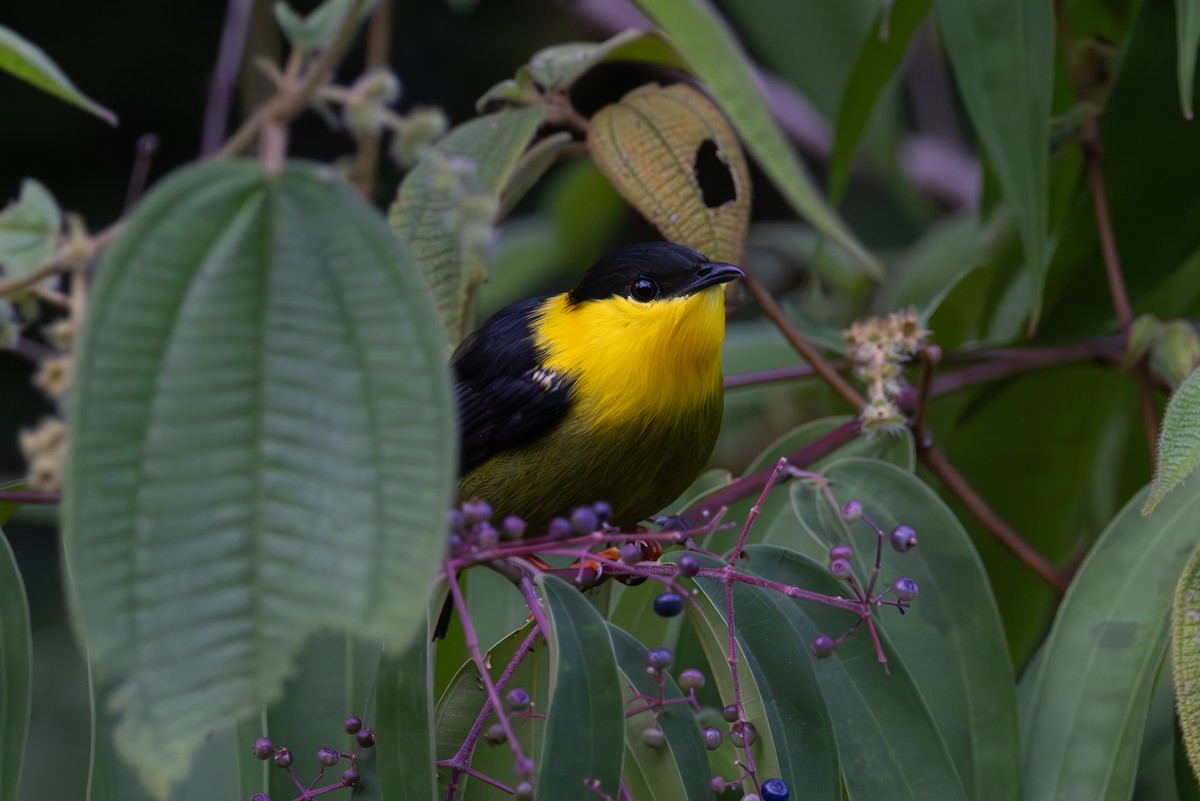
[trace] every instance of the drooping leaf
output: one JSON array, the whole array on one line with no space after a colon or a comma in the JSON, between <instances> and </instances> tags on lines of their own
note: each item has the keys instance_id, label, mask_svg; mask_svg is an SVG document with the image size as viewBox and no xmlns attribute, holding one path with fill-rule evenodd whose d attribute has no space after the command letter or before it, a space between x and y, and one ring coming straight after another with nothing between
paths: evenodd
<instances>
[{"instance_id":1,"label":"drooping leaf","mask_svg":"<svg viewBox=\"0 0 1200 801\"><path fill-rule=\"evenodd\" d=\"M205 732L230 723L277 698L294 654L311 630L334 625L403 647L422 625L454 478L453 425L441 330L417 268L380 219L323 169L300 164L271 175L253 163L211 162L179 172L148 195L105 255L92 296L73 389L71 449L64 507L64 544L76 615L101 686L117 719L117 748L158 796L185 774Z\"/></svg>"},{"instance_id":2,"label":"drooping leaf","mask_svg":"<svg viewBox=\"0 0 1200 801\"><path fill-rule=\"evenodd\" d=\"M556 162L573 139L568 132L558 132L536 142L522 155L513 168L501 194L500 217L506 217L523 197Z\"/></svg>"},{"instance_id":3,"label":"drooping leaf","mask_svg":"<svg viewBox=\"0 0 1200 801\"><path fill-rule=\"evenodd\" d=\"M1146 519L1138 514L1145 492L1135 497L1120 512L1088 554L1062 602L1046 639L1039 667L1021 678L1034 684L1020 693L1023 760L1023 798L1030 800L1072 798L1104 800L1129 799L1133 788L1140 742L1148 714L1154 683L1167 648L1169 609L1174 586L1196 541L1195 521L1200 513L1200 485L1191 485L1165 498L1156 514Z\"/></svg>"},{"instance_id":4,"label":"drooping leaf","mask_svg":"<svg viewBox=\"0 0 1200 801\"><path fill-rule=\"evenodd\" d=\"M32 179L27 179L22 182L19 199L0 211L0 262L5 278L17 278L25 276L50 260L54 253L62 225L61 211L50 192L40 183Z\"/></svg>"},{"instance_id":5,"label":"drooping leaf","mask_svg":"<svg viewBox=\"0 0 1200 801\"><path fill-rule=\"evenodd\" d=\"M299 49L323 49L331 43L347 14L355 7L357 0L325 0L308 14L301 16L283 0L277 0L273 6L273 12L277 23L292 46ZM369 13L374 5L375 0L365 0L359 13L360 21Z\"/></svg>"},{"instance_id":6,"label":"drooping leaf","mask_svg":"<svg viewBox=\"0 0 1200 801\"><path fill-rule=\"evenodd\" d=\"M656 716L646 712L625 719L625 757L623 778L630 797L644 801L710 801L712 796L707 784L709 773L709 760L700 735L696 719L687 705L678 703L662 707ZM609 624L609 630L623 683L645 696L655 697L659 689L653 678L647 675L645 657L647 646L619 627ZM653 723L657 724L665 736L665 745L659 749L641 742L641 731ZM663 674L663 697L667 700L676 700L684 697L671 673ZM631 709L640 702L635 701L623 708ZM677 674L680 667L678 662L673 670Z\"/></svg>"},{"instance_id":7,"label":"drooping leaf","mask_svg":"<svg viewBox=\"0 0 1200 801\"><path fill-rule=\"evenodd\" d=\"M0 26L0 70L27 82L47 93L99 117L114 126L118 123L116 115L83 95L45 52L7 27Z\"/></svg>"},{"instance_id":8,"label":"drooping leaf","mask_svg":"<svg viewBox=\"0 0 1200 801\"><path fill-rule=\"evenodd\" d=\"M854 547L857 576L868 577L875 558L876 535L863 524L847 529L837 512L847 500L858 500L874 522L887 532L902 524L916 530L919 546L905 554L884 553L883 587L901 576L915 579L921 593L904 617L883 614L879 621L929 709L972 799L1016 799L1019 782L1019 751L1014 676L997 606L986 574L966 531L936 494L911 473L885 462L860 458L840 459L822 471L837 502L832 506L809 485L796 484L791 488L794 507L810 532L826 532L825 548L841 541Z\"/></svg>"},{"instance_id":9,"label":"drooping leaf","mask_svg":"<svg viewBox=\"0 0 1200 801\"><path fill-rule=\"evenodd\" d=\"M1024 250L1025 264L1032 278L1031 324L1040 317L1046 269L1049 208L1048 174L1050 115L1053 76L1054 20L1052 7L1040 0L971 0L936 0L940 31L963 102L1007 202L1015 214Z\"/></svg>"},{"instance_id":10,"label":"drooping leaf","mask_svg":"<svg viewBox=\"0 0 1200 801\"><path fill-rule=\"evenodd\" d=\"M734 132L719 110L699 90L682 83L663 88L655 84L642 86L592 115L587 144L595 164L614 186L666 239L693 247L715 260L740 262L749 223L752 195L748 168Z\"/></svg>"},{"instance_id":11,"label":"drooping leaf","mask_svg":"<svg viewBox=\"0 0 1200 801\"><path fill-rule=\"evenodd\" d=\"M828 196L836 203L843 195L856 150L879 96L904 58L912 36L928 15L931 0L908 0L907 2L889 3L880 9L870 32L860 48L851 73L847 81L838 110L833 148L830 158L828 181Z\"/></svg>"},{"instance_id":12,"label":"drooping leaf","mask_svg":"<svg viewBox=\"0 0 1200 801\"><path fill-rule=\"evenodd\" d=\"M1172 616L1172 649L1176 706L1179 724L1188 759L1196 776L1200 778L1200 719L1200 639L1200 578L1200 548L1196 548L1191 555L1175 588Z\"/></svg>"},{"instance_id":13,"label":"drooping leaf","mask_svg":"<svg viewBox=\"0 0 1200 801\"><path fill-rule=\"evenodd\" d=\"M547 91L566 91L584 74L599 64L610 61L639 61L681 70L687 69L686 63L667 40L659 32L630 29L619 33L602 43L577 42L560 44L537 51L528 64L529 75Z\"/></svg>"},{"instance_id":14,"label":"drooping leaf","mask_svg":"<svg viewBox=\"0 0 1200 801\"><path fill-rule=\"evenodd\" d=\"M773 117L750 71L748 59L732 33L706 0L639 0L638 4L670 37L676 48L706 86L754 157L794 210L874 273L880 274L877 261L859 242L822 198Z\"/></svg>"},{"instance_id":15,"label":"drooping leaf","mask_svg":"<svg viewBox=\"0 0 1200 801\"><path fill-rule=\"evenodd\" d=\"M1200 49L1200 4L1193 0L1175 0L1177 43L1178 76L1180 103L1184 117L1190 121L1193 117L1193 102L1195 71L1198 47Z\"/></svg>"},{"instance_id":16,"label":"drooping leaf","mask_svg":"<svg viewBox=\"0 0 1200 801\"><path fill-rule=\"evenodd\" d=\"M482 227L489 231L496 217L501 193L525 149L544 118L545 106L541 104L519 109L508 109L472 120L452 130L424 155L418 165L404 177L388 218L394 233L409 247L429 285L453 346L464 336L471 323L470 304L474 288L486 278L486 266L479 237ZM481 212L477 216L463 213L467 204Z\"/></svg>"},{"instance_id":17,"label":"drooping leaf","mask_svg":"<svg viewBox=\"0 0 1200 801\"><path fill-rule=\"evenodd\" d=\"M1150 493L1142 510L1142 515L1149 515L1167 495L1182 484L1200 465L1200 370L1193 370L1171 396L1164 414L1158 452L1158 463Z\"/></svg>"},{"instance_id":18,"label":"drooping leaf","mask_svg":"<svg viewBox=\"0 0 1200 801\"><path fill-rule=\"evenodd\" d=\"M10 545L0 531L0 801L16 801L24 760L29 721L32 686L32 644L28 606L23 581Z\"/></svg>"},{"instance_id":19,"label":"drooping leaf","mask_svg":"<svg viewBox=\"0 0 1200 801\"><path fill-rule=\"evenodd\" d=\"M546 602L553 635L550 639L550 696L541 751L536 758L537 780L535 786L540 797L564 801L591 801L596 796L584 783L589 779L610 795L617 794L625 751L618 745L623 741L625 729L623 698L613 646L606 623L574 586L547 574L539 579Z\"/></svg>"}]
</instances>

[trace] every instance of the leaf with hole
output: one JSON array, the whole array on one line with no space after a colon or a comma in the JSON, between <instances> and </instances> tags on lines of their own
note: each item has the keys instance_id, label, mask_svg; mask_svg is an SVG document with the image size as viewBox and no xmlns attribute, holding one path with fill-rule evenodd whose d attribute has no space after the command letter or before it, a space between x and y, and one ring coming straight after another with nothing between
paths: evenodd
<instances>
[{"instance_id":1,"label":"leaf with hole","mask_svg":"<svg viewBox=\"0 0 1200 801\"><path fill-rule=\"evenodd\" d=\"M117 749L159 797L184 776L207 731L231 723L278 698L294 656L311 631L333 626L403 647L422 628L455 477L454 432L443 333L418 270L381 220L326 169L297 164L272 175L256 163L209 162L180 171L147 195L102 259L76 364L63 536L76 619L117 726Z\"/></svg>"}]
</instances>

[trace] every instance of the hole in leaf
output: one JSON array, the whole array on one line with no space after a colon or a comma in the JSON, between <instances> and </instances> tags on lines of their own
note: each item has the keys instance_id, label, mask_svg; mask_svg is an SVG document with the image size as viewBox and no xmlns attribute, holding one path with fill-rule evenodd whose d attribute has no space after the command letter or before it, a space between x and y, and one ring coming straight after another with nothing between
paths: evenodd
<instances>
[{"instance_id":1,"label":"hole in leaf","mask_svg":"<svg viewBox=\"0 0 1200 801\"><path fill-rule=\"evenodd\" d=\"M703 203L709 208L716 208L726 203L737 199L737 190L731 168L719 158L717 145L713 139L705 139L696 150L693 168L696 181L701 190Z\"/></svg>"}]
</instances>

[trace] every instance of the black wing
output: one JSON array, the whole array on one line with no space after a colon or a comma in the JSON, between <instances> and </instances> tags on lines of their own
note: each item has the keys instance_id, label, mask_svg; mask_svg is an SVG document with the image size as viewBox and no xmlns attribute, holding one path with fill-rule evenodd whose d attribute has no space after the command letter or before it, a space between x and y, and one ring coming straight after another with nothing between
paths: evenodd
<instances>
[{"instance_id":1,"label":"black wing","mask_svg":"<svg viewBox=\"0 0 1200 801\"><path fill-rule=\"evenodd\" d=\"M546 432L565 415L569 402L570 378L542 369L538 363L538 355L531 336L531 315L546 298L532 298L498 312L463 342L451 358L456 380L456 396L461 440L460 471L465 474L498 452L528 442Z\"/></svg>"}]
</instances>

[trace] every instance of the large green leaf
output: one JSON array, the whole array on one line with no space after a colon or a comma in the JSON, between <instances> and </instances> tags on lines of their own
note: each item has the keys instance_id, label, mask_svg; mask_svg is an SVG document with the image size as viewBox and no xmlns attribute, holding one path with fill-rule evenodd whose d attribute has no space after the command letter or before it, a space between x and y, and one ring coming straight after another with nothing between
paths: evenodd
<instances>
[{"instance_id":1,"label":"large green leaf","mask_svg":"<svg viewBox=\"0 0 1200 801\"><path fill-rule=\"evenodd\" d=\"M1190 121L1193 116L1193 104L1194 84L1197 50L1200 45L1200 4L1194 0L1176 0L1177 57L1178 65L1178 78L1180 102L1184 116Z\"/></svg>"},{"instance_id":2,"label":"large green leaf","mask_svg":"<svg viewBox=\"0 0 1200 801\"><path fill-rule=\"evenodd\" d=\"M300 164L271 175L254 163L221 162L187 168L149 194L104 258L92 296L73 389L71 450L64 507L64 544L77 618L101 685L118 720L117 748L160 797L186 772L205 732L243 717L278 697L293 655L311 631L332 625L404 646L422 625L454 479L453 428L442 331L418 271L383 223L324 169Z\"/></svg>"},{"instance_id":3,"label":"large green leaf","mask_svg":"<svg viewBox=\"0 0 1200 801\"><path fill-rule=\"evenodd\" d=\"M486 279L486 266L477 239L479 225L491 226L496 216L483 207L484 219L474 219L464 212L464 207L494 205L498 212L501 194L520 157L544 119L545 106L540 104L522 108L511 108L483 116L455 128L425 154L415 168L404 177L390 211L389 222L396 235L409 246L432 291L452 344L457 344L471 324L470 304L474 288Z\"/></svg>"},{"instance_id":4,"label":"large green leaf","mask_svg":"<svg viewBox=\"0 0 1200 801\"><path fill-rule=\"evenodd\" d=\"M877 261L859 242L821 196L773 117L756 84L746 56L730 30L706 0L638 0L638 5L665 30L698 77L702 79L741 137L747 148L793 208L816 228L853 255L858 261L878 275L880 271Z\"/></svg>"},{"instance_id":5,"label":"large green leaf","mask_svg":"<svg viewBox=\"0 0 1200 801\"><path fill-rule=\"evenodd\" d=\"M1150 514L1168 493L1175 489L1200 466L1200 371L1193 371L1174 392L1169 400L1163 420L1158 453L1158 463L1150 494L1143 509L1143 514Z\"/></svg>"},{"instance_id":6,"label":"large green leaf","mask_svg":"<svg viewBox=\"0 0 1200 801\"><path fill-rule=\"evenodd\" d=\"M28 606L23 583L12 549L4 535L0 531L0 801L16 801L25 754L32 687L32 644Z\"/></svg>"},{"instance_id":7,"label":"large green leaf","mask_svg":"<svg viewBox=\"0 0 1200 801\"><path fill-rule=\"evenodd\" d=\"M7 27L0 26L0 70L8 73L31 84L39 89L68 103L89 112L115 126L117 122L117 116L82 94L45 52Z\"/></svg>"},{"instance_id":8,"label":"large green leaf","mask_svg":"<svg viewBox=\"0 0 1200 801\"><path fill-rule=\"evenodd\" d=\"M433 801L438 798L433 710L431 645L428 637L418 636L404 650L394 654L386 653L380 664L375 705L376 759L381 795L391 801Z\"/></svg>"},{"instance_id":9,"label":"large green leaf","mask_svg":"<svg viewBox=\"0 0 1200 801\"><path fill-rule=\"evenodd\" d=\"M1173 589L1184 562L1196 544L1196 520L1200 510L1200 484L1193 484L1165 498L1154 515L1146 519L1138 513L1146 493L1139 494L1117 515L1085 560L1060 606L1036 670L1026 672L1021 684L1033 683L1021 693L1021 728L1024 766L1023 797L1027 800L1073 798L1101 801L1130 798L1136 773L1138 747L1147 719L1155 677L1166 652L1168 615Z\"/></svg>"},{"instance_id":10,"label":"large green leaf","mask_svg":"<svg viewBox=\"0 0 1200 801\"><path fill-rule=\"evenodd\" d=\"M550 665L550 700L545 723L545 735L537 761L537 788L539 797L561 801L593 801L595 794L585 786L585 780L596 781L598 787L614 797L618 791L624 754L622 746L625 729L623 698L613 646L606 623L574 586L546 574L538 580L545 596L552 631Z\"/></svg>"},{"instance_id":11,"label":"large green leaf","mask_svg":"<svg viewBox=\"0 0 1200 801\"><path fill-rule=\"evenodd\" d=\"M903 575L915 579L922 593L904 617L884 613L880 622L933 716L967 788L973 799L1016 799L1019 771L1017 706L1011 662L997 606L981 562L965 530L939 497L914 475L886 462L848 457L822 470L838 503L834 509L808 485L795 484L791 492L799 515L811 531L847 531L837 512L847 500L858 500L875 523L888 531L903 523L916 529L919 547L902 555L886 549L882 579L889 582ZM876 535L861 524L838 537L826 536L828 546L842 540L855 547L857 575L867 576L874 561Z\"/></svg>"},{"instance_id":12,"label":"large green leaf","mask_svg":"<svg viewBox=\"0 0 1200 801\"><path fill-rule=\"evenodd\" d=\"M1032 278L1032 320L1039 318L1047 254L1049 133L1053 76L1054 26L1053 7L1042 0L935 0L942 38L962 99L1002 191L1017 218L1027 266Z\"/></svg>"},{"instance_id":13,"label":"large green leaf","mask_svg":"<svg viewBox=\"0 0 1200 801\"><path fill-rule=\"evenodd\" d=\"M1200 579L1200 547L1192 553L1176 586L1172 614L1172 641L1176 703L1180 728L1188 759L1196 775L1200 777L1200 771L1194 767L1200 765L1200 691L1200 639Z\"/></svg>"},{"instance_id":14,"label":"large green leaf","mask_svg":"<svg viewBox=\"0 0 1200 801\"><path fill-rule=\"evenodd\" d=\"M912 36L928 15L931 0L906 0L906 2L888 4L879 10L874 25L860 49L842 94L837 116L833 149L830 159L828 181L828 195L835 203L843 195L854 155L879 96L904 58Z\"/></svg>"},{"instance_id":15,"label":"large green leaf","mask_svg":"<svg viewBox=\"0 0 1200 801\"><path fill-rule=\"evenodd\" d=\"M707 785L709 774L709 761L695 717L687 704L676 704L662 707L656 716L648 711L625 719L625 744L624 781L631 797L643 801L711 801L711 793ZM609 631L624 684L645 696L655 696L658 690L655 680L647 674L645 658L646 646L622 629L610 624ZM648 746L640 740L641 731L655 723L665 735L665 745L659 748ZM663 698L669 701L684 698L672 675L663 674ZM680 667L677 663L674 668L676 674Z\"/></svg>"}]
</instances>

